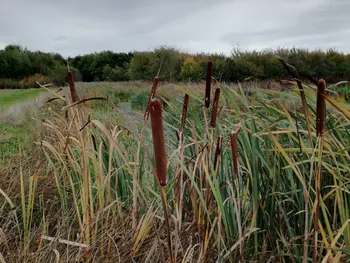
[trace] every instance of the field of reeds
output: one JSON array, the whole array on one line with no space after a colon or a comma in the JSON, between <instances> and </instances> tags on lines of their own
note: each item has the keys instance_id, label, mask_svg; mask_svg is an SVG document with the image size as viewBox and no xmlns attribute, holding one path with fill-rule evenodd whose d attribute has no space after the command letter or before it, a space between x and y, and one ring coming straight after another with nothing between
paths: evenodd
<instances>
[{"instance_id":1,"label":"field of reeds","mask_svg":"<svg viewBox=\"0 0 350 263\"><path fill-rule=\"evenodd\" d=\"M71 73L69 73L69 87L55 91L42 86L52 97L30 121L33 131L31 146L18 144L18 152L3 160L0 181L0 262L277 262L350 262L350 105L342 95L336 92L337 85L327 85L323 79L304 83L287 63L283 64L293 77L287 92L250 88L245 85L222 85L212 77L209 62L206 84L165 84L156 77L148 89L130 87L130 95L126 90L117 90L112 87L82 88L76 87ZM120 106L125 102L134 102L133 109L127 111Z\"/></svg>"}]
</instances>

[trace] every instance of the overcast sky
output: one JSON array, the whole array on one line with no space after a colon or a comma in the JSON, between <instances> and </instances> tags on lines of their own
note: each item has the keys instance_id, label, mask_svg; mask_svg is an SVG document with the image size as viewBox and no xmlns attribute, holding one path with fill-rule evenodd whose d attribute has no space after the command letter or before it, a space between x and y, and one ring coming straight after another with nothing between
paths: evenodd
<instances>
[{"instance_id":1,"label":"overcast sky","mask_svg":"<svg viewBox=\"0 0 350 263\"><path fill-rule=\"evenodd\" d=\"M288 47L319 48L323 49L332 48L345 52L350 53L350 0L209 0L69 0L0 0L0 49L9 44L14 43L23 45L32 50L40 50L50 52L58 52L65 56L71 56L105 50L120 52L148 50L161 45L170 45L191 52L216 52L229 54L233 46L239 45L241 49L246 50L280 47Z\"/></svg>"}]
</instances>

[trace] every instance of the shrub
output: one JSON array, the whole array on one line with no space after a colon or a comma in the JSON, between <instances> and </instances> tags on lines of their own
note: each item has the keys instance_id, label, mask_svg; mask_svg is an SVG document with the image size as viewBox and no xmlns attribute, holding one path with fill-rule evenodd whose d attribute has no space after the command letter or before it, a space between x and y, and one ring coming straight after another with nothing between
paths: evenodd
<instances>
[{"instance_id":1,"label":"shrub","mask_svg":"<svg viewBox=\"0 0 350 263\"><path fill-rule=\"evenodd\" d=\"M23 86L25 88L37 88L40 86L35 82L39 82L41 84L47 84L51 82L49 77L41 75L42 74L35 74L35 75L27 77L20 81L22 87Z\"/></svg>"},{"instance_id":2,"label":"shrub","mask_svg":"<svg viewBox=\"0 0 350 263\"><path fill-rule=\"evenodd\" d=\"M145 91L143 91L139 93L131 98L131 104L133 109L145 109L146 106L148 101L149 96L149 92Z\"/></svg>"},{"instance_id":3,"label":"shrub","mask_svg":"<svg viewBox=\"0 0 350 263\"><path fill-rule=\"evenodd\" d=\"M23 84L19 81L14 79L8 79L4 78L6 79L0 79L0 89L22 89L24 88Z\"/></svg>"},{"instance_id":4,"label":"shrub","mask_svg":"<svg viewBox=\"0 0 350 263\"><path fill-rule=\"evenodd\" d=\"M129 80L129 77L127 73L127 70L124 68L117 66L114 68L113 69L110 65L106 65L103 69L103 79L106 81L125 81Z\"/></svg>"},{"instance_id":5,"label":"shrub","mask_svg":"<svg viewBox=\"0 0 350 263\"><path fill-rule=\"evenodd\" d=\"M184 81L190 81L197 82L203 79L204 75L204 72L200 64L191 57L187 57L185 60L181 69L181 79Z\"/></svg>"}]
</instances>

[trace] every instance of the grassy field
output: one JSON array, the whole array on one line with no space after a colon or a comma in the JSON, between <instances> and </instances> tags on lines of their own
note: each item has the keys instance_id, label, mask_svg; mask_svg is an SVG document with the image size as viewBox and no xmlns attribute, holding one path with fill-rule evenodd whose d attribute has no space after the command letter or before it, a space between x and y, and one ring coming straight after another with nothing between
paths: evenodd
<instances>
[{"instance_id":1,"label":"grassy field","mask_svg":"<svg viewBox=\"0 0 350 263\"><path fill-rule=\"evenodd\" d=\"M43 90L41 89L27 89L25 90L0 90L0 109L3 109L12 105L16 103L18 103L22 102L39 95L39 94L43 92Z\"/></svg>"},{"instance_id":2,"label":"grassy field","mask_svg":"<svg viewBox=\"0 0 350 263\"><path fill-rule=\"evenodd\" d=\"M350 254L350 147L350 106L342 96L326 96L326 132L317 135L317 86L303 85L306 103L302 103L301 92L297 85L291 85L289 91L263 90L251 83L227 86L217 83L211 88L210 107L204 107L205 84L181 84L159 83L155 95L164 110L158 111L157 101L152 101L149 121L142 120L152 85L146 82L76 84L82 103L71 101L68 89L51 96L58 98L31 115L24 123L29 138L16 153L3 158L0 174L0 261L53 262L300 262L347 262ZM185 93L189 99L188 106L184 99ZM165 143L165 155L161 150Z\"/></svg>"},{"instance_id":3,"label":"grassy field","mask_svg":"<svg viewBox=\"0 0 350 263\"><path fill-rule=\"evenodd\" d=\"M17 153L20 145L26 145L31 139L33 124L30 119L30 115L35 113L31 112L36 109L45 98L47 92L42 89L28 89L26 90L0 90L0 158L6 157Z\"/></svg>"}]
</instances>

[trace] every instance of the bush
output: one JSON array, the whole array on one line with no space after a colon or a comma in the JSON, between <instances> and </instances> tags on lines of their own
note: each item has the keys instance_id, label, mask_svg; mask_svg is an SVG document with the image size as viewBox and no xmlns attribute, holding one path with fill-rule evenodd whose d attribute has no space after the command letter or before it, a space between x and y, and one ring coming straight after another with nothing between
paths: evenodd
<instances>
[{"instance_id":1,"label":"bush","mask_svg":"<svg viewBox=\"0 0 350 263\"><path fill-rule=\"evenodd\" d=\"M51 83L50 78L46 76L44 76L40 74L35 74L35 75L27 77L20 81L21 86L22 86L25 88L39 88L39 85L35 82L39 82L41 84L46 84Z\"/></svg>"},{"instance_id":2,"label":"bush","mask_svg":"<svg viewBox=\"0 0 350 263\"><path fill-rule=\"evenodd\" d=\"M128 81L129 79L129 77L126 69L121 67L117 66L114 68L113 69L110 65L106 65L103 69L103 79L106 81Z\"/></svg>"},{"instance_id":3,"label":"bush","mask_svg":"<svg viewBox=\"0 0 350 263\"><path fill-rule=\"evenodd\" d=\"M119 100L122 102L127 102L131 100L131 98L136 94L132 91L120 90L122 91L118 91L117 95Z\"/></svg>"},{"instance_id":4,"label":"bush","mask_svg":"<svg viewBox=\"0 0 350 263\"><path fill-rule=\"evenodd\" d=\"M143 91L139 93L131 98L131 104L133 109L144 109L146 108L149 97L149 92L145 91Z\"/></svg>"},{"instance_id":5,"label":"bush","mask_svg":"<svg viewBox=\"0 0 350 263\"><path fill-rule=\"evenodd\" d=\"M197 62L191 57L187 57L189 58L186 58L183 65L181 69L181 79L184 81L191 81L196 82L202 80L204 77L204 72L202 69L201 65Z\"/></svg>"},{"instance_id":6,"label":"bush","mask_svg":"<svg viewBox=\"0 0 350 263\"><path fill-rule=\"evenodd\" d=\"M0 89L22 89L24 88L23 84L19 81L14 79L0 79Z\"/></svg>"}]
</instances>

